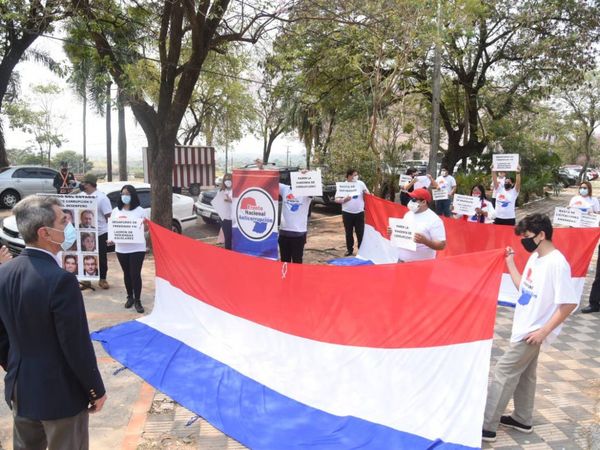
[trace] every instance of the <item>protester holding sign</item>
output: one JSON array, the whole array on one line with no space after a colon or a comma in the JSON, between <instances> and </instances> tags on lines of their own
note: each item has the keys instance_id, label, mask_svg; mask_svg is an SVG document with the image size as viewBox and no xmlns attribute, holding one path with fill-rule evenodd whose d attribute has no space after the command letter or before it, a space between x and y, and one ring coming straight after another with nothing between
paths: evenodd
<instances>
[{"instance_id":1,"label":"protester holding sign","mask_svg":"<svg viewBox=\"0 0 600 450\"><path fill-rule=\"evenodd\" d=\"M221 219L221 227L224 238L224 248L230 250L232 249L232 179L232 173L227 173L223 176L223 180L218 194L222 199L225 208L220 208L219 215Z\"/></svg>"},{"instance_id":2,"label":"protester holding sign","mask_svg":"<svg viewBox=\"0 0 600 450\"><path fill-rule=\"evenodd\" d=\"M492 169L492 176L493 184L498 187L495 209L496 213L496 219L494 220L494 224L503 225L509 225L514 226L516 222L516 215L515 211L516 201L520 191L521 181L520 168L518 166L515 179L511 177L506 177L503 185L499 185L498 177L496 171Z\"/></svg>"},{"instance_id":3,"label":"protester holding sign","mask_svg":"<svg viewBox=\"0 0 600 450\"><path fill-rule=\"evenodd\" d=\"M417 170L414 168L408 168L406 172L406 177L410 178L405 180L403 184L401 175L401 181L400 185L401 187L400 198L400 202L403 206L407 206L410 200L410 196L409 193L414 191L414 184L416 183L417 179L416 180Z\"/></svg>"},{"instance_id":4,"label":"protester holding sign","mask_svg":"<svg viewBox=\"0 0 600 450\"><path fill-rule=\"evenodd\" d=\"M496 174L496 179L491 181L492 197L491 201L494 208L496 205L496 198L498 194L498 190L504 185L506 177L506 172L502 171L497 171Z\"/></svg>"},{"instance_id":5,"label":"protester holding sign","mask_svg":"<svg viewBox=\"0 0 600 450\"><path fill-rule=\"evenodd\" d=\"M281 221L278 242L281 262L292 262L301 264L303 261L303 252L306 241L308 216L309 215L312 198L307 196L295 196L291 187L285 184L279 183L279 191L282 201Z\"/></svg>"},{"instance_id":6,"label":"protester holding sign","mask_svg":"<svg viewBox=\"0 0 600 450\"><path fill-rule=\"evenodd\" d=\"M519 273L514 261L514 250L508 246L506 253L506 262L512 281L519 291L520 297L515 308L510 345L495 367L493 380L488 392L482 435L483 441L495 442L497 428L499 424L527 433L532 431L533 413L536 383L536 373L538 357L542 343L550 344L559 334L564 321L577 306L579 300L572 282L570 266L564 256L552 243L553 229L549 217L539 214L532 214L520 221L515 230L516 234L522 237L521 242L526 251L531 254L524 269L523 274ZM502 415L512 397L514 401L514 410L512 415Z\"/></svg>"},{"instance_id":7,"label":"protester holding sign","mask_svg":"<svg viewBox=\"0 0 600 450\"><path fill-rule=\"evenodd\" d=\"M584 213L600 213L600 205L597 198L592 196L592 187L590 181L582 181L579 188L579 194L575 196L570 200L569 207L572 208L576 208L580 210Z\"/></svg>"},{"instance_id":8,"label":"protester holding sign","mask_svg":"<svg viewBox=\"0 0 600 450\"><path fill-rule=\"evenodd\" d=\"M471 190L471 196L480 199L480 206L475 209L475 214L471 215L457 215L457 218L461 218L469 222L484 223L493 223L495 216L495 210L489 199L487 199L483 185L474 185Z\"/></svg>"},{"instance_id":9,"label":"protester holding sign","mask_svg":"<svg viewBox=\"0 0 600 450\"><path fill-rule=\"evenodd\" d=\"M364 232L364 193L370 193L366 186L359 178L358 172L352 168L347 170L346 175L346 181L349 183L356 183L357 194L352 196L347 195L343 197L336 195L335 202L342 204L342 214L345 231L346 245L347 250L344 256L352 256L354 249L354 240L353 233L355 230L358 243L358 248L360 248Z\"/></svg>"},{"instance_id":10,"label":"protester holding sign","mask_svg":"<svg viewBox=\"0 0 600 450\"><path fill-rule=\"evenodd\" d=\"M451 175L446 167L442 167L440 175L437 179L433 180L431 176L431 184L434 189L439 189L445 191L447 194L447 198L435 201L435 209L437 214L441 216L451 217L451 211L452 197L456 191L457 185L455 178Z\"/></svg>"},{"instance_id":11,"label":"protester holding sign","mask_svg":"<svg viewBox=\"0 0 600 450\"><path fill-rule=\"evenodd\" d=\"M429 208L429 204L432 200L431 193L426 189L423 188L414 190L410 195L411 199L408 205L409 212L404 215L404 223L413 223L414 241L417 243L415 252L405 248L399 248L398 255L398 262L406 262L433 259L436 259L436 251L443 250L446 245L446 237L444 224L440 217ZM392 229L388 228L388 237L391 236Z\"/></svg>"},{"instance_id":12,"label":"protester holding sign","mask_svg":"<svg viewBox=\"0 0 600 450\"><path fill-rule=\"evenodd\" d=\"M143 313L144 309L141 303L141 290L142 286L141 271L146 252L146 242L142 243L115 243L115 251L124 275L124 282L127 293L127 299L125 304L125 308L131 308L133 305L138 313ZM125 185L121 190L121 194L116 206L111 215L111 220L128 219L126 220L147 219L146 211L141 207L136 188L130 185Z\"/></svg>"}]
</instances>

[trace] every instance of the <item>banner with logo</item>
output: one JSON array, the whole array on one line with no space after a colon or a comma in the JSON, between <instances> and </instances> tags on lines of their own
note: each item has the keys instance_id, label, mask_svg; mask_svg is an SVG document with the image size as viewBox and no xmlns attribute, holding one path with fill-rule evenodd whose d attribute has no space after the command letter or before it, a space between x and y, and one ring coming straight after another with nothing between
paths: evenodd
<instances>
[{"instance_id":1,"label":"banner with logo","mask_svg":"<svg viewBox=\"0 0 600 450\"><path fill-rule=\"evenodd\" d=\"M97 200L96 196L78 195L39 194L58 198L62 204L62 210L66 215L69 222L73 224L77 231L77 239L71 248L66 251L60 253L61 266L67 271L75 274L80 281L99 280L99 262L98 245Z\"/></svg>"},{"instance_id":2,"label":"banner with logo","mask_svg":"<svg viewBox=\"0 0 600 450\"><path fill-rule=\"evenodd\" d=\"M279 186L279 172L271 170L248 170L238 169L233 171L233 201L232 246L233 250L251 255L273 259L278 259L278 208Z\"/></svg>"}]
</instances>

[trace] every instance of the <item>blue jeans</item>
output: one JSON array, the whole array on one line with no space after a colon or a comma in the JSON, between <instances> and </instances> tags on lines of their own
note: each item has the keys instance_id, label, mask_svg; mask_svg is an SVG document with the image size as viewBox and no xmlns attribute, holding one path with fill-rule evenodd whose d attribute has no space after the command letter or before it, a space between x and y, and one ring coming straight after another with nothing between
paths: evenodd
<instances>
[{"instance_id":1,"label":"blue jeans","mask_svg":"<svg viewBox=\"0 0 600 450\"><path fill-rule=\"evenodd\" d=\"M446 199L444 200L436 200L435 203L435 210L438 215L442 216L451 217L451 212L450 208L452 201L451 199Z\"/></svg>"}]
</instances>

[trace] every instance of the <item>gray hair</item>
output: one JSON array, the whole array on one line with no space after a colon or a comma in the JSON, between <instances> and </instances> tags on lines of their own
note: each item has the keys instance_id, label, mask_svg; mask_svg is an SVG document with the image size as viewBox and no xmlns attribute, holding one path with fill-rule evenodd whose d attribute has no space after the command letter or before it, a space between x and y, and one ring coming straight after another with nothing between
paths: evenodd
<instances>
[{"instance_id":1,"label":"gray hair","mask_svg":"<svg viewBox=\"0 0 600 450\"><path fill-rule=\"evenodd\" d=\"M57 215L52 207L56 205L62 208L62 204L58 198L50 196L31 195L22 200L12 209L15 216L18 230L27 244L31 243L35 243L38 239L37 231L43 227L53 227Z\"/></svg>"}]
</instances>

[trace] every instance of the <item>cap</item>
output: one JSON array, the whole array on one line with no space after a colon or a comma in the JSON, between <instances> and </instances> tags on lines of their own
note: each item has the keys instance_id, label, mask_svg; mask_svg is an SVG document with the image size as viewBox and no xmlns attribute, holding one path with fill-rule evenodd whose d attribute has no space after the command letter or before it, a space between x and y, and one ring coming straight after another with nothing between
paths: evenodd
<instances>
[{"instance_id":1,"label":"cap","mask_svg":"<svg viewBox=\"0 0 600 450\"><path fill-rule=\"evenodd\" d=\"M89 173L85 175L82 182L85 183L96 185L97 183L97 176L91 173Z\"/></svg>"},{"instance_id":2,"label":"cap","mask_svg":"<svg viewBox=\"0 0 600 450\"><path fill-rule=\"evenodd\" d=\"M66 161L61 161L60 163L60 167L63 168L68 168L68 162Z\"/></svg>"},{"instance_id":3,"label":"cap","mask_svg":"<svg viewBox=\"0 0 600 450\"><path fill-rule=\"evenodd\" d=\"M432 197L430 193L427 189L423 188L418 188L420 189L415 189L413 192L409 192L408 195L412 198L422 200L427 200L425 201L430 202L432 201Z\"/></svg>"}]
</instances>

